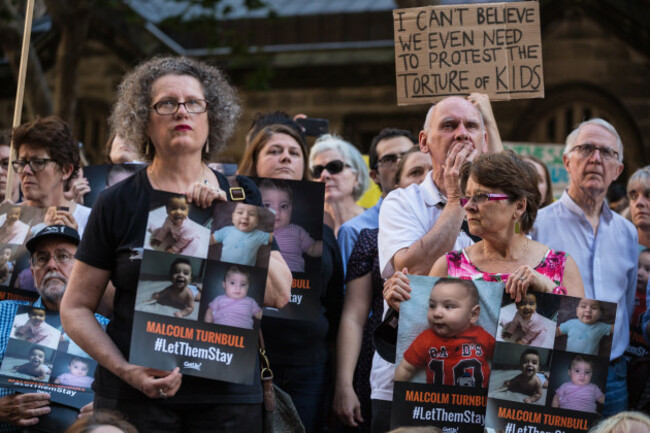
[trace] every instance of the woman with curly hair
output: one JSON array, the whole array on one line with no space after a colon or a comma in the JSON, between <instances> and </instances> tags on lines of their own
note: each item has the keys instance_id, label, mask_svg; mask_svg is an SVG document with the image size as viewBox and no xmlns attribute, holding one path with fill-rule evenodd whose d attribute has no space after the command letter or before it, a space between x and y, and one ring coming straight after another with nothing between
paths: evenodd
<instances>
[{"instance_id":1,"label":"woman with curly hair","mask_svg":"<svg viewBox=\"0 0 650 433\"><path fill-rule=\"evenodd\" d=\"M93 208L86 235L77 252L77 259L62 304L62 321L67 332L98 364L95 383L95 408L121 411L140 431L176 432L231 431L261 431L262 409L262 390L258 373L252 386L182 376L177 368L170 372L130 364L127 359L130 349L134 305L150 200L156 189L186 195L187 201L204 208L228 199L225 192L229 187L227 179L207 167L206 162L223 149L232 133L240 109L235 91L217 68L186 57L162 57L145 61L126 75L118 90L118 97L110 122L113 130L118 130L126 141L135 145L148 166L124 181L102 192ZM277 252L272 252L269 267L269 280L265 294L265 304L280 308L288 301L291 279L290 271ZM115 285L114 316L105 333L97 324L93 314L109 280ZM246 192L246 203L261 205L260 193L249 179L240 176L239 183Z\"/></svg>"}]
</instances>

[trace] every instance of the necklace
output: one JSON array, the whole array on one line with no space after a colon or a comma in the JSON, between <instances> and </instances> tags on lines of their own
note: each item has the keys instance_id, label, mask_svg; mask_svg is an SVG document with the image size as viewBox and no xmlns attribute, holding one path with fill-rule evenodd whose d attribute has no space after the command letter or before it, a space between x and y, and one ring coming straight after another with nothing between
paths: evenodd
<instances>
[{"instance_id":1,"label":"necklace","mask_svg":"<svg viewBox=\"0 0 650 433\"><path fill-rule=\"evenodd\" d=\"M149 179L154 189L159 190L163 190L158 184L155 180L154 177L153 169L152 165L149 165L148 169L147 169L149 177ZM207 179L205 177L205 166L202 161L201 165L202 167L200 175L196 182L203 183L208 183Z\"/></svg>"},{"instance_id":2,"label":"necklace","mask_svg":"<svg viewBox=\"0 0 650 433\"><path fill-rule=\"evenodd\" d=\"M530 242L528 238L524 237L525 240L525 244L523 252L521 256L516 258L510 258L508 253L506 258L502 258L494 256L490 256L487 251L485 241L483 241L482 247L484 255L488 259L506 262L516 262L525 257L527 253L529 244Z\"/></svg>"}]
</instances>

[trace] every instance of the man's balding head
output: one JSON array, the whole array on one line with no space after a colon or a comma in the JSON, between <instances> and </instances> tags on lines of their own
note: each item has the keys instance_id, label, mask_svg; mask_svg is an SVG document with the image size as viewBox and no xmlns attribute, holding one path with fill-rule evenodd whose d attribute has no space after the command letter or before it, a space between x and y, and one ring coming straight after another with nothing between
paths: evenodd
<instances>
[{"instance_id":1,"label":"man's balding head","mask_svg":"<svg viewBox=\"0 0 650 433\"><path fill-rule=\"evenodd\" d=\"M430 109L425 120L424 129L420 132L419 141L421 150L431 156L435 184L444 193L443 177L444 179L445 162L451 150L456 144L460 144L467 152L475 150L480 153L484 151L487 138L484 122L481 113L472 103L461 97L454 96L446 98L439 102Z\"/></svg>"}]
</instances>

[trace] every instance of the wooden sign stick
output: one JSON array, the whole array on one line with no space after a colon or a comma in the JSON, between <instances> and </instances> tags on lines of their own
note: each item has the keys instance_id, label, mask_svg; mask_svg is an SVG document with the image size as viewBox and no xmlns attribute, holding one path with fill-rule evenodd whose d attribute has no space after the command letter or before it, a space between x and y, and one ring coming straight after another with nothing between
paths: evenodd
<instances>
[{"instance_id":1,"label":"wooden sign stick","mask_svg":"<svg viewBox=\"0 0 650 433\"><path fill-rule=\"evenodd\" d=\"M12 129L18 127L21 123L21 117L24 99L24 92L27 66L31 34L34 5L34 0L28 0L26 5L24 29L18 78L17 83L17 89ZM12 167L12 162L17 158L12 144L10 152L9 164L7 172L7 181L5 195L5 199L10 199L13 191L14 173Z\"/></svg>"}]
</instances>

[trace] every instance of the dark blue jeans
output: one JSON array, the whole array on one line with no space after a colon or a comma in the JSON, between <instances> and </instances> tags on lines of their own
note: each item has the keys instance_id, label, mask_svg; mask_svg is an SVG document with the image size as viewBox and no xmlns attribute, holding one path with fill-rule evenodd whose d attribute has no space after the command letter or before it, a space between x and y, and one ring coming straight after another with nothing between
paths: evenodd
<instances>
[{"instance_id":1,"label":"dark blue jeans","mask_svg":"<svg viewBox=\"0 0 650 433\"><path fill-rule=\"evenodd\" d=\"M111 399L95 395L94 405L95 409L99 408L120 411L140 432L173 433L223 433L262 432L262 404L178 404L168 403L162 399L130 400Z\"/></svg>"},{"instance_id":2,"label":"dark blue jeans","mask_svg":"<svg viewBox=\"0 0 650 433\"><path fill-rule=\"evenodd\" d=\"M274 383L290 395L304 425L307 433L322 433L330 405L332 396L332 386L331 373L329 364L323 364L312 366L288 366L275 363L271 365L274 376Z\"/></svg>"}]
</instances>

